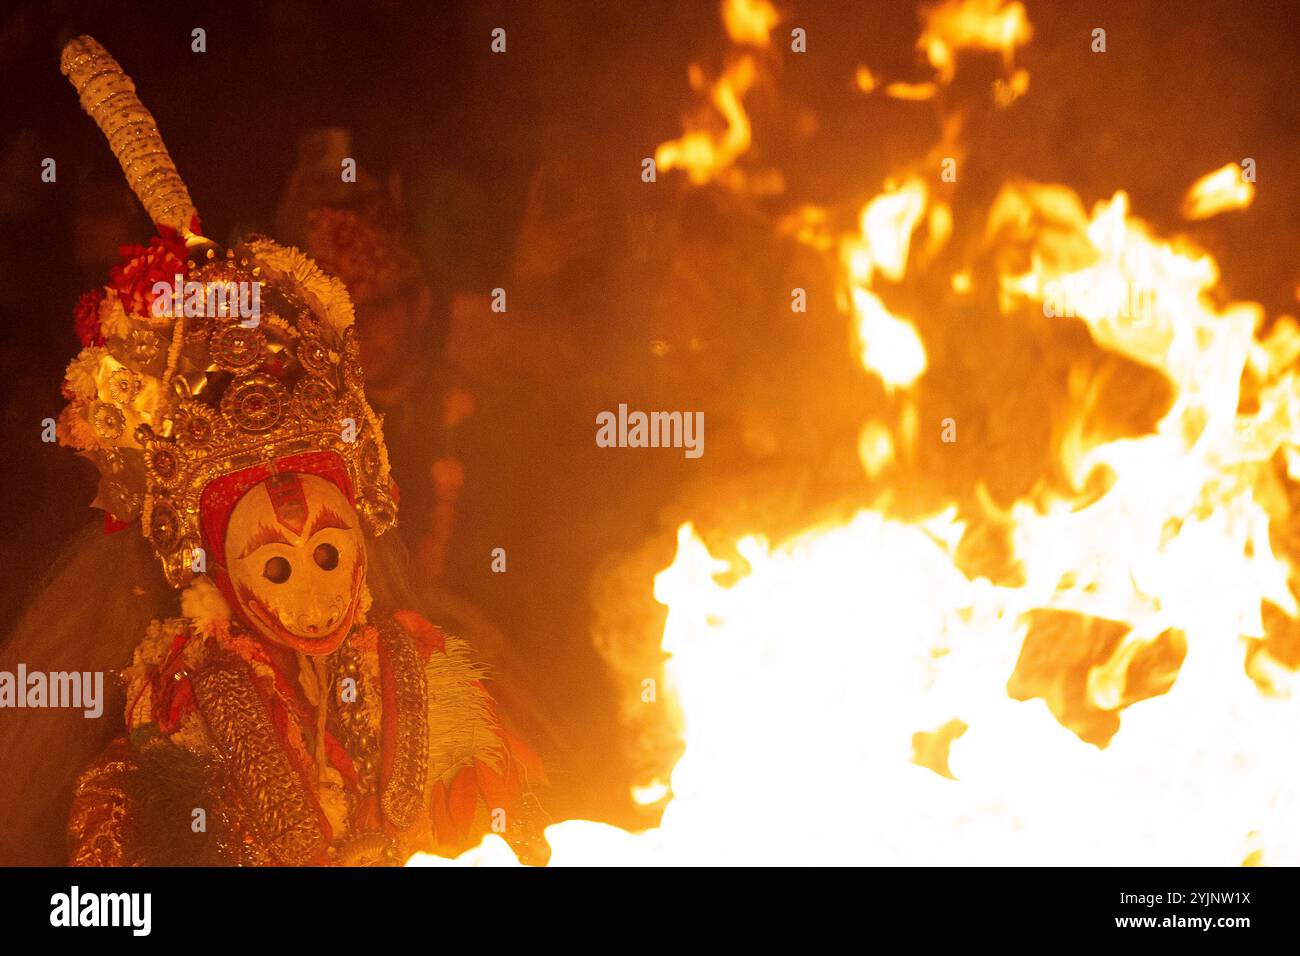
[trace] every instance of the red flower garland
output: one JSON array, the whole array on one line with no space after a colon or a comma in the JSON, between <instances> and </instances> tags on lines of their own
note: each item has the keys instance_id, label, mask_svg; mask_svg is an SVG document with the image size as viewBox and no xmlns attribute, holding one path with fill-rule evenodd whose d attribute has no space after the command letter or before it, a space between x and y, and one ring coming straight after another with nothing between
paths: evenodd
<instances>
[{"instance_id":1,"label":"red flower garland","mask_svg":"<svg viewBox=\"0 0 1300 956\"><path fill-rule=\"evenodd\" d=\"M128 314L148 315L154 299L153 286L160 281L171 284L177 274L186 275L186 245L179 233L160 224L159 235L151 239L148 246L138 245L123 245L119 251L123 261L111 269L109 285L118 295L124 309Z\"/></svg>"},{"instance_id":2,"label":"red flower garland","mask_svg":"<svg viewBox=\"0 0 1300 956\"><path fill-rule=\"evenodd\" d=\"M79 298L74 310L74 321L76 332L84 347L102 346L104 342L99 317L100 306L104 298L104 290L96 289L82 294Z\"/></svg>"}]
</instances>

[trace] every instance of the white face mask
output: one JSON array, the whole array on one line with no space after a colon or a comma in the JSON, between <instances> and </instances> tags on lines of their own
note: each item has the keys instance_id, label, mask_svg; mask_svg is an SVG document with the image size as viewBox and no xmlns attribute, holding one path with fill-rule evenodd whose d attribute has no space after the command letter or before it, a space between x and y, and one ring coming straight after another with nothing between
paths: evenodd
<instances>
[{"instance_id":1,"label":"white face mask","mask_svg":"<svg viewBox=\"0 0 1300 956\"><path fill-rule=\"evenodd\" d=\"M337 648L351 627L365 578L366 554L359 518L343 493L334 484L316 475L276 475L255 486L236 504L227 526L225 563L237 601L245 617L264 638L307 654L326 654Z\"/></svg>"}]
</instances>

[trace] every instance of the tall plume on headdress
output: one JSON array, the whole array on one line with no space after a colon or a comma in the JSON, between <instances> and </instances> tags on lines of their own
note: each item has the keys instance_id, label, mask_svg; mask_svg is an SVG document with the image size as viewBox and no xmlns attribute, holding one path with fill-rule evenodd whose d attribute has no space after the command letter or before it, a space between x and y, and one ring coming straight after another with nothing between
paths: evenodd
<instances>
[{"instance_id":1,"label":"tall plume on headdress","mask_svg":"<svg viewBox=\"0 0 1300 956\"><path fill-rule=\"evenodd\" d=\"M138 98L133 83L113 57L93 38L83 35L68 42L62 50L60 67L77 91L83 108L105 135L126 176L128 183L154 222L174 229L191 244L202 239L196 233L197 224L196 211L187 189L164 145L153 116Z\"/></svg>"}]
</instances>

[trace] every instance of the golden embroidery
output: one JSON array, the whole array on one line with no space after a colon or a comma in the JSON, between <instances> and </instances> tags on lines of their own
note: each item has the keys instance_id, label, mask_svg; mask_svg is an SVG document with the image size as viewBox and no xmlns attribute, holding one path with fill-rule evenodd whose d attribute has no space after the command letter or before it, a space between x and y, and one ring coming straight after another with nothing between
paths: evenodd
<instances>
[{"instance_id":1,"label":"golden embroidery","mask_svg":"<svg viewBox=\"0 0 1300 956\"><path fill-rule=\"evenodd\" d=\"M379 625L381 654L385 664L382 677L387 699L389 687L396 711L390 718L396 728L392 770L381 795L381 808L386 818L399 829L406 829L414 823L423 795L427 769L428 739L426 689L423 662L413 640L396 621L389 619Z\"/></svg>"},{"instance_id":2,"label":"golden embroidery","mask_svg":"<svg viewBox=\"0 0 1300 956\"><path fill-rule=\"evenodd\" d=\"M394 840L378 833L362 833L340 842L335 861L336 865L345 866L399 866L403 860Z\"/></svg>"},{"instance_id":3,"label":"golden embroidery","mask_svg":"<svg viewBox=\"0 0 1300 956\"><path fill-rule=\"evenodd\" d=\"M80 775L75 786L67 833L70 847L70 864L74 866L122 866L127 864L125 847L128 812L125 781L131 767L129 748L124 739L117 739L101 757Z\"/></svg>"},{"instance_id":4,"label":"golden embroidery","mask_svg":"<svg viewBox=\"0 0 1300 956\"><path fill-rule=\"evenodd\" d=\"M373 791L379 753L378 737L370 718L369 684L364 673L362 651L353 635L341 646L334 659L336 669L335 683L340 689L337 699L337 710L342 742L352 759L357 772L360 793L365 795ZM349 688L355 693L346 700L342 696L345 680L353 681Z\"/></svg>"},{"instance_id":5,"label":"golden embroidery","mask_svg":"<svg viewBox=\"0 0 1300 956\"><path fill-rule=\"evenodd\" d=\"M225 761L260 837L280 862L290 865L307 865L323 851L325 843L314 808L301 777L295 772L277 738L266 706L257 692L247 669L235 661L224 661L208 667L191 677L196 700L208 726L209 732Z\"/></svg>"}]
</instances>

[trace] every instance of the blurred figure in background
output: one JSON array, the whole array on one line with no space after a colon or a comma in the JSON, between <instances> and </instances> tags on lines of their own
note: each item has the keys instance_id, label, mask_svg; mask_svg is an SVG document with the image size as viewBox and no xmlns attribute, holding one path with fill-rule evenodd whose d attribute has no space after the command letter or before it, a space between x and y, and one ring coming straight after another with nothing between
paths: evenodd
<instances>
[{"instance_id":1,"label":"blurred figure in background","mask_svg":"<svg viewBox=\"0 0 1300 956\"><path fill-rule=\"evenodd\" d=\"M418 243L404 203L400 176L394 172L383 185L364 169L357 169L356 182L345 182L341 175L343 161L354 154L349 130L330 127L306 131L300 141L299 159L277 208L275 229L348 287L355 308L368 396L382 416L401 501L399 531L411 555L410 578L432 616L449 631L465 638L491 669L499 705L544 749L554 742L553 723L518 654L497 624L475 605L454 593L446 580L449 555L453 546L457 504L466 471L457 449L458 426L475 412L472 377L445 354L449 313L481 315L487 302L461 295L452 307L418 254Z\"/></svg>"}]
</instances>

